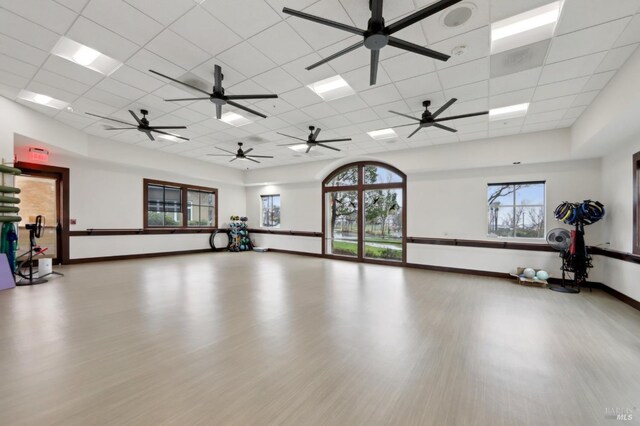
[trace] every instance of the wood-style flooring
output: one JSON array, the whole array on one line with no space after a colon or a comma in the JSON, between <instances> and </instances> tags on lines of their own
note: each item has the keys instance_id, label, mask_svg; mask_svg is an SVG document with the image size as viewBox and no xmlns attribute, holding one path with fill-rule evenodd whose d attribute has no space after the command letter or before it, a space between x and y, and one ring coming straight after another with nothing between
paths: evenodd
<instances>
[{"instance_id":1,"label":"wood-style flooring","mask_svg":"<svg viewBox=\"0 0 640 426\"><path fill-rule=\"evenodd\" d=\"M640 312L599 291L576 295L520 286L506 280L271 253L214 253L68 266L63 269L65 276L41 285L0 292L0 425L397 425L595 425L640 424L640 360ZM607 408L635 409L631 423L605 419Z\"/></svg>"}]
</instances>

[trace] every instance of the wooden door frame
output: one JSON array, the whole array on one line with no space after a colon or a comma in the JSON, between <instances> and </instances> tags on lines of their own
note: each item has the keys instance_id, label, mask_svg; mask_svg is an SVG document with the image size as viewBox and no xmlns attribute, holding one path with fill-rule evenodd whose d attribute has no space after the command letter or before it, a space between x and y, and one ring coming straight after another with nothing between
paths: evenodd
<instances>
[{"instance_id":1,"label":"wooden door frame","mask_svg":"<svg viewBox=\"0 0 640 426\"><path fill-rule=\"evenodd\" d=\"M69 237L69 221L70 214L69 210L70 206L69 202L70 194L70 172L68 168L59 167L33 163L21 162L16 162L15 167L21 170L26 174L32 175L36 177L53 178L58 179L59 183L56 188L58 216L62 226L62 230L58 238L58 251L57 256L61 264L68 264L70 259L69 246L70 246Z\"/></svg>"},{"instance_id":2,"label":"wooden door frame","mask_svg":"<svg viewBox=\"0 0 640 426\"><path fill-rule=\"evenodd\" d=\"M321 252L323 256L343 260L380 264L393 264L406 265L407 245L407 175L395 167L386 163L375 161L360 161L345 164L331 172L322 182L322 248ZM400 262L389 260L382 260L366 258L364 254L364 192L371 189L402 189L402 219L403 223L402 244L402 258ZM327 254L326 249L326 194L337 191L356 191L358 199L357 213L358 221L358 255L354 257ZM364 184L364 166L378 166L389 170L396 174L402 178L402 182L374 184ZM357 167L357 173L358 181L356 185L342 186L327 186L328 182L345 169Z\"/></svg>"}]
</instances>

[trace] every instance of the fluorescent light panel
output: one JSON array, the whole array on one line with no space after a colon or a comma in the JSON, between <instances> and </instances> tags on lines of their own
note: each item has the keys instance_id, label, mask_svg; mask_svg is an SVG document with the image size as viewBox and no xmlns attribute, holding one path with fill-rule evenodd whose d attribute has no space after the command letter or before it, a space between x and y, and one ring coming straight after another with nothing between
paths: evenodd
<instances>
[{"instance_id":1,"label":"fluorescent light panel","mask_svg":"<svg viewBox=\"0 0 640 426\"><path fill-rule=\"evenodd\" d=\"M491 25L491 38L492 42L491 49L492 54L498 53L518 47L535 43L552 37L562 8L562 1L556 1L543 6L496 22Z\"/></svg>"},{"instance_id":2,"label":"fluorescent light panel","mask_svg":"<svg viewBox=\"0 0 640 426\"><path fill-rule=\"evenodd\" d=\"M18 98L45 106L57 109L62 109L66 108L69 104L68 103L51 97L46 95L33 92L26 90L21 90L19 94L18 93Z\"/></svg>"},{"instance_id":3,"label":"fluorescent light panel","mask_svg":"<svg viewBox=\"0 0 640 426\"><path fill-rule=\"evenodd\" d=\"M324 100L329 101L337 99L355 94L355 92L349 85L340 75L336 75L336 76L313 83L307 86L310 89Z\"/></svg>"},{"instance_id":4,"label":"fluorescent light panel","mask_svg":"<svg viewBox=\"0 0 640 426\"><path fill-rule=\"evenodd\" d=\"M239 114L230 111L222 114L220 121L222 121L233 126L238 127L252 123L252 121Z\"/></svg>"},{"instance_id":5,"label":"fluorescent light panel","mask_svg":"<svg viewBox=\"0 0 640 426\"><path fill-rule=\"evenodd\" d=\"M293 145L288 147L288 148L297 152L305 152L308 147L307 144L300 144L296 145Z\"/></svg>"},{"instance_id":6,"label":"fluorescent light panel","mask_svg":"<svg viewBox=\"0 0 640 426\"><path fill-rule=\"evenodd\" d=\"M502 120L514 118L524 116L528 112L529 103L520 104L497 108L491 109L489 113L489 119L493 121L496 120Z\"/></svg>"},{"instance_id":7,"label":"fluorescent light panel","mask_svg":"<svg viewBox=\"0 0 640 426\"><path fill-rule=\"evenodd\" d=\"M50 52L55 55L102 74L108 76L118 69L122 63L94 49L63 36L59 40Z\"/></svg>"},{"instance_id":8,"label":"fluorescent light panel","mask_svg":"<svg viewBox=\"0 0 640 426\"><path fill-rule=\"evenodd\" d=\"M389 128L388 129L384 129L367 132L368 135L372 138L376 140L380 140L389 139L397 137L396 133L393 129Z\"/></svg>"},{"instance_id":9,"label":"fluorescent light panel","mask_svg":"<svg viewBox=\"0 0 640 426\"><path fill-rule=\"evenodd\" d=\"M158 134L154 135L165 140L178 143L187 142L184 140L171 135Z\"/></svg>"}]
</instances>

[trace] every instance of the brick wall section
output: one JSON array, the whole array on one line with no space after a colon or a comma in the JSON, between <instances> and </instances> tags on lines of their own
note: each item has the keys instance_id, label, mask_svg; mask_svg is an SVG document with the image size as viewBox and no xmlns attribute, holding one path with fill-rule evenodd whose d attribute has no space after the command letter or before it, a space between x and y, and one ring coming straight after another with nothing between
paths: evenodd
<instances>
[{"instance_id":1,"label":"brick wall section","mask_svg":"<svg viewBox=\"0 0 640 426\"><path fill-rule=\"evenodd\" d=\"M56 206L56 190L55 185L56 181L52 179L27 176L16 176L15 181L15 186L21 189L21 193L17 196L21 199L19 215L24 219L19 225L19 243L21 252L28 250L29 245L28 238L29 233L24 227L25 224L32 223L35 218L38 214L43 215L46 228L43 237L38 240L38 244L42 247L48 247L47 254L55 254L56 250L56 237L55 228L57 223Z\"/></svg>"}]
</instances>

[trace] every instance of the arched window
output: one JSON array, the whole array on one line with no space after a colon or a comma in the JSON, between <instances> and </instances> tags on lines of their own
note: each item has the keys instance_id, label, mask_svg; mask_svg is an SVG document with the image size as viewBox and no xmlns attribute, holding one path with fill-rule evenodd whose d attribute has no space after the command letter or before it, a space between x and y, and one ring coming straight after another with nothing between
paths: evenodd
<instances>
[{"instance_id":1,"label":"arched window","mask_svg":"<svg viewBox=\"0 0 640 426\"><path fill-rule=\"evenodd\" d=\"M360 162L345 165L332 172L323 182L323 254L366 261L406 262L406 175L390 165L374 162Z\"/></svg>"}]
</instances>

